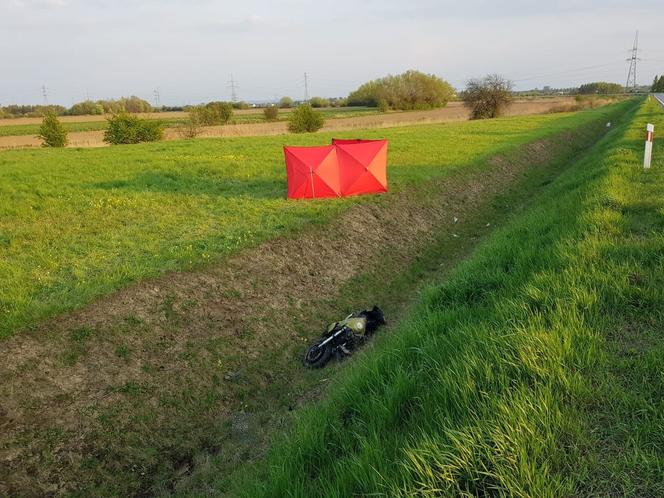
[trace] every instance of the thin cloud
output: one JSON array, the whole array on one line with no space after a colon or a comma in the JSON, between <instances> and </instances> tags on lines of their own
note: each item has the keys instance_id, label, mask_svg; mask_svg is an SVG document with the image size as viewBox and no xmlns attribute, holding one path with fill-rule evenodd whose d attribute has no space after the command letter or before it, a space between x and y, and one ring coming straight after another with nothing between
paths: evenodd
<instances>
[{"instance_id":1,"label":"thin cloud","mask_svg":"<svg viewBox=\"0 0 664 498\"><path fill-rule=\"evenodd\" d=\"M286 0L278 2L250 0L234 3L206 0L0 0L0 16L4 23L0 35L0 57L5 68L0 94L2 104L40 102L42 84L49 88L49 100L68 105L83 98L86 93L107 97L133 93L151 100L155 88L159 88L162 103L177 104L229 98L228 82L231 71L240 86L240 97L246 100L271 99L285 95L300 97L304 94L303 72L309 73L309 93L341 97L368 79L412 69L438 74L459 87L470 77L496 72L519 80L518 87L569 86L598 78L622 83L626 77L625 61L636 29L640 29L643 51L664 47L664 10L653 0L644 0L635 5L624 0L539 2L512 0L498 3L482 1L396 0ZM664 74L663 58L644 55L639 67L639 82L650 83L655 73ZM602 64L601 68L590 70L577 69Z\"/></svg>"}]
</instances>

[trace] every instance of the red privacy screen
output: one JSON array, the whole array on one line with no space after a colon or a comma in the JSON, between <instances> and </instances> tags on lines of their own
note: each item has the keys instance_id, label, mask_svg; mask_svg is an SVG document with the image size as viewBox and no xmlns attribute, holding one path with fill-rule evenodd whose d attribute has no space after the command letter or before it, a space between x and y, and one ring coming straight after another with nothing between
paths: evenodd
<instances>
[{"instance_id":1,"label":"red privacy screen","mask_svg":"<svg viewBox=\"0 0 664 498\"><path fill-rule=\"evenodd\" d=\"M325 198L387 192L387 178L386 173L388 140L349 140L333 139L331 146L295 147L285 146L284 150L288 181L288 198Z\"/></svg>"}]
</instances>

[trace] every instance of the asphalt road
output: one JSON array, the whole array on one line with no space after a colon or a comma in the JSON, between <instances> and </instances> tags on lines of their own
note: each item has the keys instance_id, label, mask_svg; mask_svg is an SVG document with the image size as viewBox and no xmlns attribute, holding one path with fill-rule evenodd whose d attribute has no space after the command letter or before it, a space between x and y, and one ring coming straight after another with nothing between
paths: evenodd
<instances>
[{"instance_id":1,"label":"asphalt road","mask_svg":"<svg viewBox=\"0 0 664 498\"><path fill-rule=\"evenodd\" d=\"M664 93L657 93L655 94L654 95L655 99L657 100L662 107L664 107Z\"/></svg>"}]
</instances>

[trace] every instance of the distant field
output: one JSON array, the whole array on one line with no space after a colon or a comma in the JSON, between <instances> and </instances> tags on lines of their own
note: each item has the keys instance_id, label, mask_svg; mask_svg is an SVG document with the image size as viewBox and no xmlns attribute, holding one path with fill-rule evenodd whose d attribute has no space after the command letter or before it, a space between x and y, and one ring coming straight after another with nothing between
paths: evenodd
<instances>
[{"instance_id":1,"label":"distant field","mask_svg":"<svg viewBox=\"0 0 664 498\"><path fill-rule=\"evenodd\" d=\"M0 120L0 137L13 136L37 135L41 120L37 118L19 118L15 120L11 119ZM64 116L60 118L66 130L70 132L81 132L105 130L107 126L107 121L102 119L98 116ZM378 114L376 108L356 107L350 108L326 108L319 111L328 119L336 119ZM229 124L241 124L265 122L262 109L236 110ZM167 127L174 127L186 121L187 117L186 113L177 112L169 113L153 113L139 116L145 119L161 120ZM281 109L279 113L279 121L286 121L292 109ZM13 123L20 120L18 124Z\"/></svg>"}]
</instances>

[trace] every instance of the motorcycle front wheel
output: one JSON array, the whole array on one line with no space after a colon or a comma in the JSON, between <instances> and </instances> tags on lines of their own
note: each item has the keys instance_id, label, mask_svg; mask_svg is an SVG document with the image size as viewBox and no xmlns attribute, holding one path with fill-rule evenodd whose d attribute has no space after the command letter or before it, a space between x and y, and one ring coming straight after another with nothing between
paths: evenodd
<instances>
[{"instance_id":1,"label":"motorcycle front wheel","mask_svg":"<svg viewBox=\"0 0 664 498\"><path fill-rule=\"evenodd\" d=\"M322 368L329 360L333 350L331 343L320 345L325 339L321 339L309 347L304 357L304 365L309 368Z\"/></svg>"}]
</instances>

